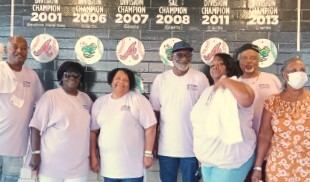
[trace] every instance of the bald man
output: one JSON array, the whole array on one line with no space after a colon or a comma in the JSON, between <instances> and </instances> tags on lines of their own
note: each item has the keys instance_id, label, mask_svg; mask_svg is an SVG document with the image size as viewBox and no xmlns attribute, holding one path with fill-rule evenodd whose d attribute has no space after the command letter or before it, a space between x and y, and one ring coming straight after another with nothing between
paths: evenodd
<instances>
[{"instance_id":1,"label":"bald man","mask_svg":"<svg viewBox=\"0 0 310 182\"><path fill-rule=\"evenodd\" d=\"M1 73L2 77L0 83L1 87L0 88L0 182L10 181L11 182L17 182L23 162L23 157L26 153L28 141L29 130L28 126L36 103L44 92L44 90L36 72L31 69L24 66L28 54L27 42L24 37L18 36L9 37L5 51L7 55L7 59L5 62L1 62Z\"/></svg>"}]
</instances>

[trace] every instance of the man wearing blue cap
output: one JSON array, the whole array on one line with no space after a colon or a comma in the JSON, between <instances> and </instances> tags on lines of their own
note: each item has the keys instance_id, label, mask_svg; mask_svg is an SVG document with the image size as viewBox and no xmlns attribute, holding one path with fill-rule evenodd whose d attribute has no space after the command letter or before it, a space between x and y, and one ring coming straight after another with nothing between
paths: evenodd
<instances>
[{"instance_id":1,"label":"man wearing blue cap","mask_svg":"<svg viewBox=\"0 0 310 182\"><path fill-rule=\"evenodd\" d=\"M187 181L194 182L199 180L194 176L198 168L198 162L193 151L193 138L192 127L190 119L190 111L199 98L204 89L209 85L209 81L203 73L193 69L189 66L192 59L192 54L193 48L186 41L181 41L174 44L171 58L174 65L172 69L158 75L154 80L150 96L150 100L158 120L158 131L157 135L158 151L153 152L158 156L160 168L160 177L162 182L176 182L177 180L178 168L181 167L183 182Z\"/></svg>"}]
</instances>

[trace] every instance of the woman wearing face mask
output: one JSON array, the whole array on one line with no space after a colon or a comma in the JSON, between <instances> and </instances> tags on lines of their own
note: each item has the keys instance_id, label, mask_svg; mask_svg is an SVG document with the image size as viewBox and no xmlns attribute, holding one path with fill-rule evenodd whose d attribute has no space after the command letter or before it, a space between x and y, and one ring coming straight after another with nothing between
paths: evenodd
<instances>
[{"instance_id":1,"label":"woman wearing face mask","mask_svg":"<svg viewBox=\"0 0 310 182\"><path fill-rule=\"evenodd\" d=\"M309 130L310 132L310 91L303 88L308 79L308 77L305 71L305 65L303 61L298 58L294 58L285 62L281 70L283 79L285 80L285 89L279 94L273 96L269 99L265 101L265 104L262 118L262 122L259 133L257 151L257 155L252 176L252 182L257 182L262 178L261 169L264 158L269 150L269 155L267 160L266 181L290 181L299 182L310 181L309 165L310 139Z\"/></svg>"}]
</instances>

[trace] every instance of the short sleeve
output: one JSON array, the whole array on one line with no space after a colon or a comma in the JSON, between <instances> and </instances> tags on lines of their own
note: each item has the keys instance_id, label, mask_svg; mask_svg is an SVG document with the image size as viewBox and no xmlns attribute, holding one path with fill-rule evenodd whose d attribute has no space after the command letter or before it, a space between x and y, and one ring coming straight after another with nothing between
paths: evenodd
<instances>
[{"instance_id":1,"label":"short sleeve","mask_svg":"<svg viewBox=\"0 0 310 182\"><path fill-rule=\"evenodd\" d=\"M91 114L91 124L90 129L92 130L96 130L100 129L100 127L97 121L97 117L101 109L103 100L104 100L103 97L105 96L103 96L101 97L95 101L92 107Z\"/></svg>"},{"instance_id":2,"label":"short sleeve","mask_svg":"<svg viewBox=\"0 0 310 182\"><path fill-rule=\"evenodd\" d=\"M155 125L157 122L154 111L150 103L143 95L137 94L138 103L139 111L139 122L145 129L150 127L151 126Z\"/></svg>"},{"instance_id":3,"label":"short sleeve","mask_svg":"<svg viewBox=\"0 0 310 182\"><path fill-rule=\"evenodd\" d=\"M32 118L30 122L29 127L33 127L39 130L41 135L45 132L49 125L50 117L51 117L50 115L52 112L53 104L52 100L50 96L50 92L47 92L42 96L36 105L36 107Z\"/></svg>"},{"instance_id":4,"label":"short sleeve","mask_svg":"<svg viewBox=\"0 0 310 182\"><path fill-rule=\"evenodd\" d=\"M268 111L273 113L274 109L274 103L276 99L275 100L276 96L274 95L269 98L270 99L265 100L264 104L264 108Z\"/></svg>"},{"instance_id":5,"label":"short sleeve","mask_svg":"<svg viewBox=\"0 0 310 182\"><path fill-rule=\"evenodd\" d=\"M158 75L155 79L152 85L150 96L150 101L152 108L156 111L160 111L160 107L159 92L159 85L160 75Z\"/></svg>"}]
</instances>

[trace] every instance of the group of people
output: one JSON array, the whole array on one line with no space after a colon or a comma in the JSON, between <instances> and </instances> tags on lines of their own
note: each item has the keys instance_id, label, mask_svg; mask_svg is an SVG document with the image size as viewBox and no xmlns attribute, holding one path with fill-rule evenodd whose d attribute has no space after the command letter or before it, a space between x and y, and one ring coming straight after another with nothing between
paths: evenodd
<instances>
[{"instance_id":1,"label":"group of people","mask_svg":"<svg viewBox=\"0 0 310 182\"><path fill-rule=\"evenodd\" d=\"M56 72L60 87L45 92L36 73L24 65L27 57L28 45L24 37L16 36L9 38L6 48L7 60L0 62L0 75L0 181L17 181L27 149L30 132L30 146L27 154L30 159L29 165L37 174L40 182L86 182L89 168L93 171L102 175L105 182L143 182L144 169L153 165L153 157L159 158L160 180L164 182L177 182L180 167L183 182L197 182L201 171L204 182L279 181L310 181L309 165L310 135L310 91L303 88L308 79L305 62L298 58L292 58L285 62L281 70L284 86L274 74L259 71L258 66L260 58L258 47L252 44L246 44L237 50L237 62L229 54L219 53L215 55L209 66L209 71L214 85L211 85L205 74L190 67L193 49L185 40L175 43L172 49L171 60L174 66L169 70L158 75L153 82L149 99L135 91L136 84L134 72L126 68L116 68L108 72L107 79L112 91L93 102L87 94L79 90L85 74L83 66L76 62L68 61L62 64Z\"/></svg>"}]
</instances>

